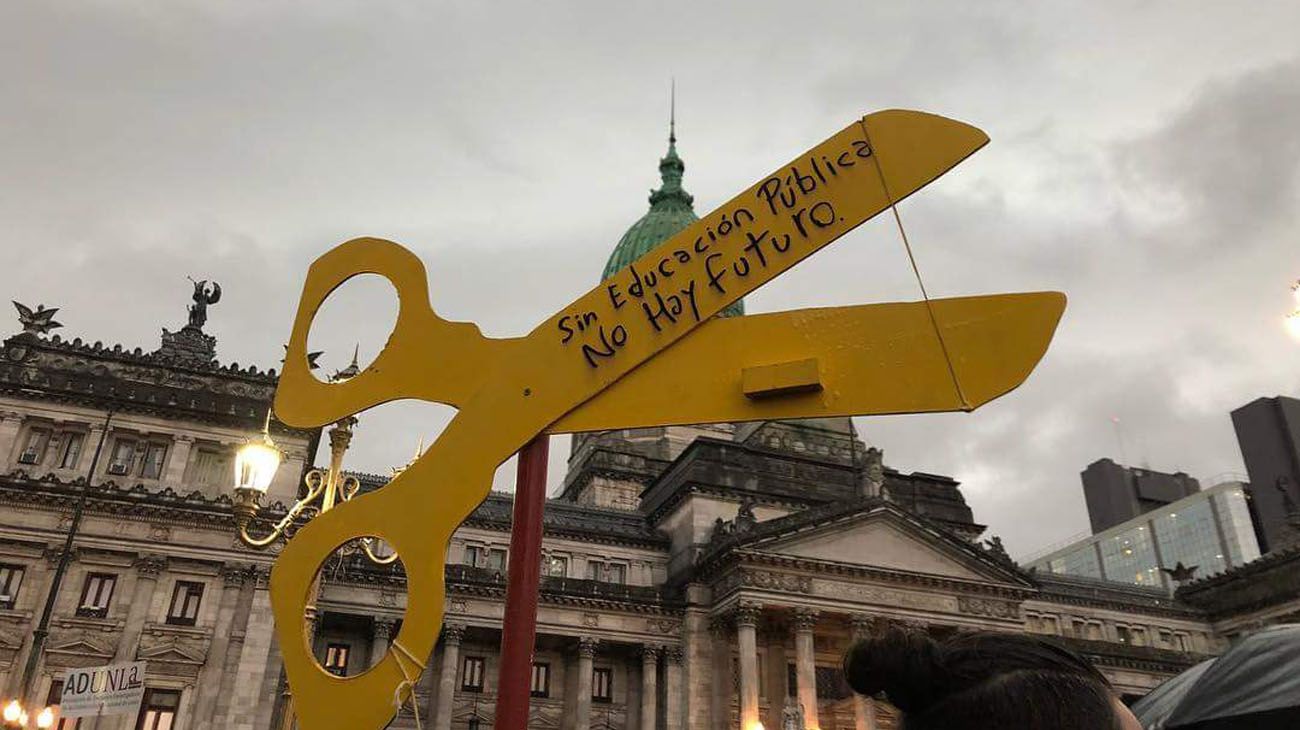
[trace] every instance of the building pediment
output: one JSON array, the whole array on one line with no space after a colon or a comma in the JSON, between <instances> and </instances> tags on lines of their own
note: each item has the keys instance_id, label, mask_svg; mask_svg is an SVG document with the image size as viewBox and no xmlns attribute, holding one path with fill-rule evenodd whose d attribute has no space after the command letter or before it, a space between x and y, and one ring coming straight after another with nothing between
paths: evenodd
<instances>
[{"instance_id":1,"label":"building pediment","mask_svg":"<svg viewBox=\"0 0 1300 730\"><path fill-rule=\"evenodd\" d=\"M785 517L754 524L742 533L733 533L711 545L708 560L718 560L730 552L741 551L748 555L823 564L829 567L856 568L957 580L1001 584L1024 588L1032 585L1028 578L1010 561L881 500L866 498L849 503L808 510Z\"/></svg>"},{"instance_id":2,"label":"building pediment","mask_svg":"<svg viewBox=\"0 0 1300 730\"><path fill-rule=\"evenodd\" d=\"M58 654L109 659L113 656L112 647L84 636L75 636L59 641L52 642L47 651L52 654Z\"/></svg>"},{"instance_id":3,"label":"building pediment","mask_svg":"<svg viewBox=\"0 0 1300 730\"><path fill-rule=\"evenodd\" d=\"M206 658L206 652L201 644L202 640L188 639L176 636L170 636L160 637L146 634L141 637L140 645L137 654L137 658L158 662L167 662L183 664L202 664Z\"/></svg>"},{"instance_id":4,"label":"building pediment","mask_svg":"<svg viewBox=\"0 0 1300 730\"><path fill-rule=\"evenodd\" d=\"M962 556L954 555L953 551L902 528L896 521L877 517L821 529L807 534L798 534L766 544L761 551L791 557L840 562L898 571L928 574L970 580L997 578Z\"/></svg>"}]
</instances>

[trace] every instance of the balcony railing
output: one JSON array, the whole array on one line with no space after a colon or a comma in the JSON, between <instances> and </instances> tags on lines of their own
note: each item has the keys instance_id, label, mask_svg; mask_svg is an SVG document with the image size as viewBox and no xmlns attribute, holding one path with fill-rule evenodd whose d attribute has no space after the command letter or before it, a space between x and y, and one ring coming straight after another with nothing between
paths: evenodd
<instances>
[{"instance_id":1,"label":"balcony railing","mask_svg":"<svg viewBox=\"0 0 1300 730\"><path fill-rule=\"evenodd\" d=\"M658 602L662 596L656 586L643 586L555 576L542 576L540 580L540 590L545 593L637 602ZM448 582L464 583L480 585L505 586L507 573L495 569L463 565L447 565L445 575Z\"/></svg>"}]
</instances>

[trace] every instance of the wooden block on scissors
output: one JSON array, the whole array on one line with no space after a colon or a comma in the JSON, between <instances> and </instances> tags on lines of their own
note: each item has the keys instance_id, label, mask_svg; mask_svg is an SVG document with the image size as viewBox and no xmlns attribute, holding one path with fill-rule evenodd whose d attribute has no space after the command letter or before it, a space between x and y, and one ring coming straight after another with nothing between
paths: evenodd
<instances>
[{"instance_id":1,"label":"wooden block on scissors","mask_svg":"<svg viewBox=\"0 0 1300 730\"><path fill-rule=\"evenodd\" d=\"M819 391L822 387L817 358L807 358L799 360L744 368L741 373L743 394L747 397L753 399Z\"/></svg>"}]
</instances>

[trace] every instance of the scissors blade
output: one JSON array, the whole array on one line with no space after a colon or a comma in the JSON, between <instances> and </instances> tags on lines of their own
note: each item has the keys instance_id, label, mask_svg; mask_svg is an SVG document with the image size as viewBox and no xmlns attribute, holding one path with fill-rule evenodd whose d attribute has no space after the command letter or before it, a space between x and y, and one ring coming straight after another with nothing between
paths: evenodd
<instances>
[{"instance_id":1,"label":"scissors blade","mask_svg":"<svg viewBox=\"0 0 1300 730\"><path fill-rule=\"evenodd\" d=\"M944 354L924 302L880 304L794 311L714 319L549 427L551 434L673 424L971 410L1020 386L1043 356L1064 310L1066 296L1052 291L942 299L930 301L948 356ZM768 396L747 386L744 375L784 365L794 367L792 388L771 382ZM812 384L805 364L813 361Z\"/></svg>"}]
</instances>

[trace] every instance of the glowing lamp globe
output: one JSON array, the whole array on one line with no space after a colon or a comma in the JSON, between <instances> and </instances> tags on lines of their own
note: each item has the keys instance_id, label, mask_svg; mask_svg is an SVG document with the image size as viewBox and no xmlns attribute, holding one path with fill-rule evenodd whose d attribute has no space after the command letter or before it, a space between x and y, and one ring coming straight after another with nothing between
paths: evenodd
<instances>
[{"instance_id":1,"label":"glowing lamp globe","mask_svg":"<svg viewBox=\"0 0 1300 730\"><path fill-rule=\"evenodd\" d=\"M22 715L22 707L16 698L4 706L2 714L4 721L8 723L16 723Z\"/></svg>"},{"instance_id":2,"label":"glowing lamp globe","mask_svg":"<svg viewBox=\"0 0 1300 730\"><path fill-rule=\"evenodd\" d=\"M235 491L250 491L260 495L266 493L281 461L281 453L265 432L260 439L249 442L238 450L235 461Z\"/></svg>"},{"instance_id":3,"label":"glowing lamp globe","mask_svg":"<svg viewBox=\"0 0 1300 730\"><path fill-rule=\"evenodd\" d=\"M1288 333L1295 339L1300 340L1300 310L1296 310L1286 317L1284 321L1284 325Z\"/></svg>"},{"instance_id":4,"label":"glowing lamp globe","mask_svg":"<svg viewBox=\"0 0 1300 730\"><path fill-rule=\"evenodd\" d=\"M46 706L38 715L36 719L37 728L43 729L52 727L54 723L54 714L52 708Z\"/></svg>"}]
</instances>

